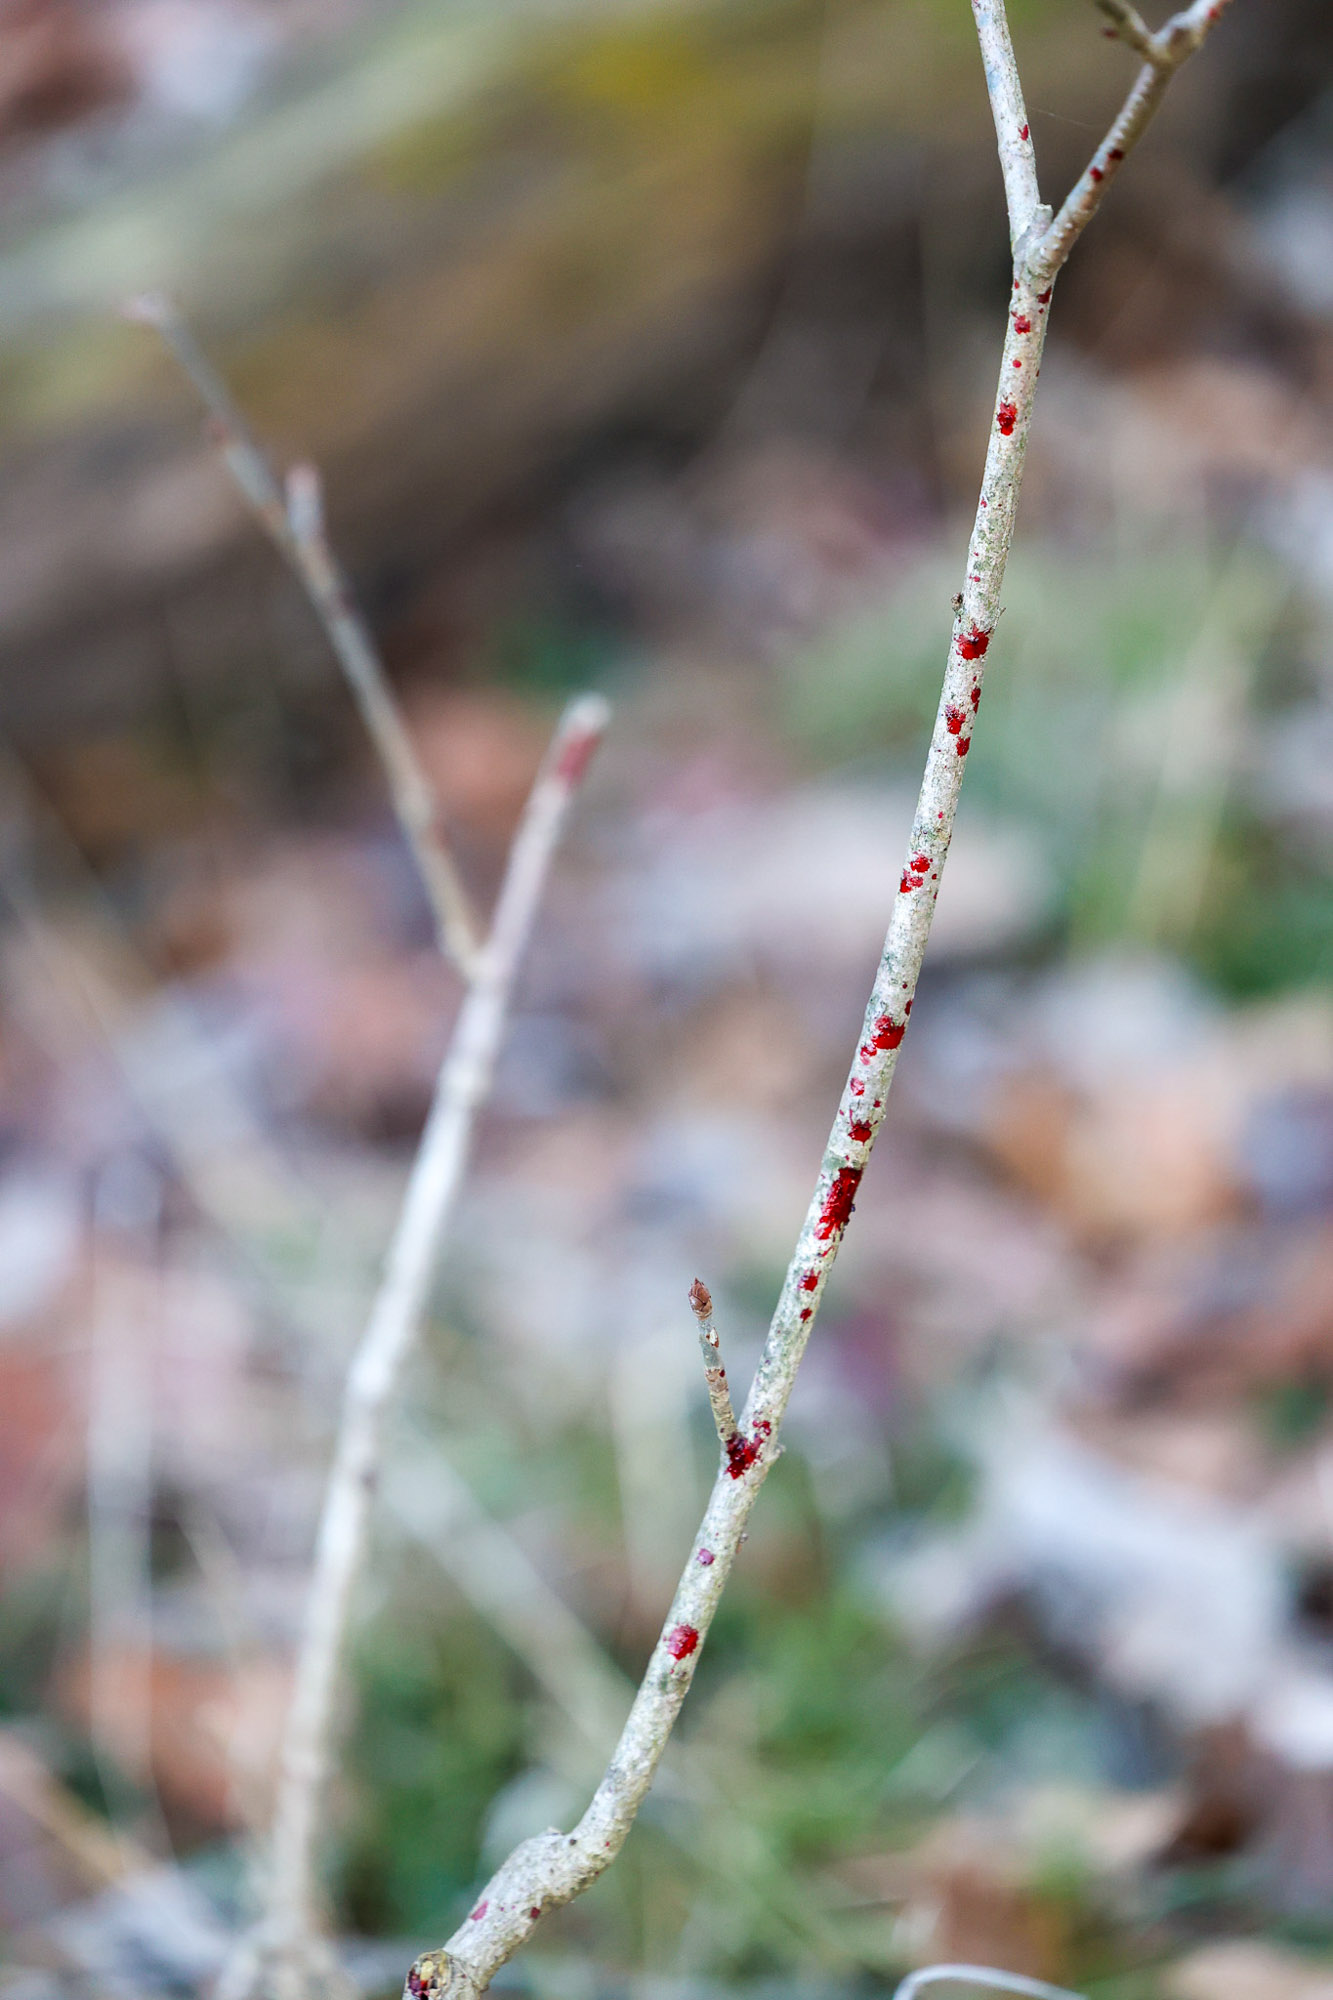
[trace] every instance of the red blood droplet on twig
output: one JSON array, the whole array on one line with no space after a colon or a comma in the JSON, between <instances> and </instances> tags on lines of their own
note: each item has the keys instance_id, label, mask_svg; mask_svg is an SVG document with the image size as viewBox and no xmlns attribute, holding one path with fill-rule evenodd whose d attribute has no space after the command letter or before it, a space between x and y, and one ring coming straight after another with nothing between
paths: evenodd
<instances>
[{"instance_id":1,"label":"red blood droplet on twig","mask_svg":"<svg viewBox=\"0 0 1333 2000\"><path fill-rule=\"evenodd\" d=\"M580 730L571 735L561 752L556 767L556 777L569 786L577 785L585 775L588 765L600 739L598 731Z\"/></svg>"},{"instance_id":2,"label":"red blood droplet on twig","mask_svg":"<svg viewBox=\"0 0 1333 2000\"><path fill-rule=\"evenodd\" d=\"M678 1661L685 1659L695 1651L699 1642L699 1633L692 1625L681 1624L674 1627L666 1636L663 1643L668 1653Z\"/></svg>"},{"instance_id":3,"label":"red blood droplet on twig","mask_svg":"<svg viewBox=\"0 0 1333 2000\"><path fill-rule=\"evenodd\" d=\"M1000 403L996 416L997 426L1003 436L1008 436L1012 434L1016 424L1017 416L1017 409L1014 403L1006 399Z\"/></svg>"},{"instance_id":4,"label":"red blood droplet on twig","mask_svg":"<svg viewBox=\"0 0 1333 2000\"><path fill-rule=\"evenodd\" d=\"M819 1240L826 1241L845 1227L852 1213L855 1197L863 1169L844 1166L838 1169L828 1190L814 1233Z\"/></svg>"}]
</instances>

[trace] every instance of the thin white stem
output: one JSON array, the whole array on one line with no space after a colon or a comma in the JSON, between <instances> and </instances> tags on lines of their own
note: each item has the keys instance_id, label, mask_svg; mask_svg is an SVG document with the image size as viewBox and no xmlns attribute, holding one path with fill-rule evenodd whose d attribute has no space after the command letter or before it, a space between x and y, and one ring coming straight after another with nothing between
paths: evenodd
<instances>
[{"instance_id":1,"label":"thin white stem","mask_svg":"<svg viewBox=\"0 0 1333 2000\"><path fill-rule=\"evenodd\" d=\"M1083 1996L1038 1979L992 1967L962 1963L942 1963L915 1970L900 1982L892 2000L913 2000L928 1985L944 1982L976 1986L1026 1996L1026 2000L1083 2000Z\"/></svg>"},{"instance_id":2,"label":"thin white stem","mask_svg":"<svg viewBox=\"0 0 1333 2000\"><path fill-rule=\"evenodd\" d=\"M712 1295L700 1279L695 1279L689 1294L690 1304L696 1319L710 1405L719 1441L724 1454L729 1454L739 1434L720 1350L720 1341L714 1324Z\"/></svg>"},{"instance_id":3,"label":"thin white stem","mask_svg":"<svg viewBox=\"0 0 1333 2000\"><path fill-rule=\"evenodd\" d=\"M1201 0L1172 16L1154 35L1132 8L1096 1L1116 21L1118 33L1146 58L1115 121L1059 211L1027 257L1028 271L1040 287L1049 285L1067 259L1077 239L1097 211L1111 183L1160 106L1176 68L1200 47L1230 4L1230 0Z\"/></svg>"},{"instance_id":4,"label":"thin white stem","mask_svg":"<svg viewBox=\"0 0 1333 2000\"><path fill-rule=\"evenodd\" d=\"M1049 213L1042 214L1034 151L1019 72L1014 53L1003 0L972 0L974 19L984 65L986 83L993 116L1008 211L1011 247L1016 254L1021 241L1036 223L1049 221Z\"/></svg>"},{"instance_id":5,"label":"thin white stem","mask_svg":"<svg viewBox=\"0 0 1333 2000\"><path fill-rule=\"evenodd\" d=\"M533 788L513 843L495 914L454 1029L406 1192L378 1296L349 1371L334 1458L325 1497L308 1600L307 1622L282 1749L267 1888L268 1932L274 1953L300 1953L319 1928L315 1849L333 1747L335 1694L379 1469L386 1408L417 1337L443 1237L457 1201L478 1110L491 1086L521 955L531 932L551 860L568 807L607 721L607 707L600 697L584 696L567 709Z\"/></svg>"},{"instance_id":6,"label":"thin white stem","mask_svg":"<svg viewBox=\"0 0 1333 2000\"><path fill-rule=\"evenodd\" d=\"M595 1881L622 1848L669 1740L762 1483L777 1456L779 1432L800 1363L880 1125L912 1005L950 842L1011 544L1051 295L1051 280L1033 269L1032 234L1043 221L1024 130L1008 143L1009 123L1027 126L1002 0L973 0L999 137L1015 245L1014 278L982 486L910 843L874 985L818 1177L742 1416L719 1471L671 1606L615 1751L588 1809L570 1834L552 1828L520 1844L487 1883L470 1914L442 1948L419 1957L406 1976L405 2000L475 2000L548 1911L570 1901Z\"/></svg>"},{"instance_id":7,"label":"thin white stem","mask_svg":"<svg viewBox=\"0 0 1333 2000\"><path fill-rule=\"evenodd\" d=\"M442 831L436 799L419 761L370 632L324 530L318 473L307 465L293 470L286 501L267 459L222 380L199 347L171 300L149 293L127 306L127 315L156 329L208 410L210 432L240 492L301 583L349 685L386 775L393 807L415 859L433 913L440 948L466 978L473 976L479 955L478 925L456 863Z\"/></svg>"},{"instance_id":8,"label":"thin white stem","mask_svg":"<svg viewBox=\"0 0 1333 2000\"><path fill-rule=\"evenodd\" d=\"M1156 45L1152 32L1136 9L1126 0L1093 0L1099 9L1114 25L1116 36L1146 59L1155 61L1157 57Z\"/></svg>"}]
</instances>

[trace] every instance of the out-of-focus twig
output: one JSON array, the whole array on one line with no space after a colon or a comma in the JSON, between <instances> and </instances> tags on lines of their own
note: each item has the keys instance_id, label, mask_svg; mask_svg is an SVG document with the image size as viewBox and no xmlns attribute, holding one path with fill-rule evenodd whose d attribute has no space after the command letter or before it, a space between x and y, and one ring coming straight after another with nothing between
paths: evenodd
<instances>
[{"instance_id":1,"label":"out-of-focus twig","mask_svg":"<svg viewBox=\"0 0 1333 2000\"><path fill-rule=\"evenodd\" d=\"M916 1996L928 1986L939 1983L970 1985L1024 1996L1026 2000L1083 2000L1083 1996L1030 1976L987 1966L964 1963L943 1963L917 1969L905 1977L895 1990L893 2000L916 2000Z\"/></svg>"},{"instance_id":2,"label":"out-of-focus twig","mask_svg":"<svg viewBox=\"0 0 1333 2000\"><path fill-rule=\"evenodd\" d=\"M299 579L335 653L385 771L394 808L413 853L432 908L441 949L466 977L475 972L479 954L478 926L453 855L441 829L439 806L420 764L367 625L325 532L319 475L313 466L296 467L289 475L286 498L227 387L199 347L174 304L161 294L147 294L127 304L127 315L156 329L207 407L210 432L242 494Z\"/></svg>"},{"instance_id":3,"label":"out-of-focus twig","mask_svg":"<svg viewBox=\"0 0 1333 2000\"><path fill-rule=\"evenodd\" d=\"M777 1455L777 1438L797 1372L880 1125L914 997L951 837L1013 532L1054 275L1097 203L1069 200L1061 235L1040 201L1027 121L1003 0L972 0L1002 160L1014 253L1014 281L982 487L908 854L861 1032L815 1187L732 1446L726 1452L678 1587L610 1764L574 1831L548 1830L522 1843L498 1869L446 1946L421 1956L407 1973L406 2000L476 2000L549 1909L568 1903L595 1881L622 1848L656 1771L688 1689L760 1487ZM1195 35L1196 7L1182 17L1195 46L1227 2L1221 0ZM1160 91L1131 118L1135 138L1160 99ZM1162 44L1174 51L1184 30L1168 23Z\"/></svg>"},{"instance_id":4,"label":"out-of-focus twig","mask_svg":"<svg viewBox=\"0 0 1333 2000\"><path fill-rule=\"evenodd\" d=\"M535 782L513 843L494 917L452 1034L369 1322L352 1360L320 1523L305 1631L282 1749L272 1839L265 1883L265 1919L220 1986L224 1995L263 1990L304 1993L336 1977L321 1935L315 1854L334 1741L334 1701L380 1462L385 1409L417 1337L441 1241L457 1200L477 1112L491 1086L520 960L535 921L551 859L569 806L608 719L601 697L585 696L569 705Z\"/></svg>"}]
</instances>

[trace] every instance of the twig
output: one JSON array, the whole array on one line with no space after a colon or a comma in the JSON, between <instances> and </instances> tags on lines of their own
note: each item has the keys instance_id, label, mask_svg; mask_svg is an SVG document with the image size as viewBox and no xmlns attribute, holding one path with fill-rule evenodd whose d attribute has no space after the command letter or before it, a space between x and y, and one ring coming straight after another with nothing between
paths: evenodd
<instances>
[{"instance_id":1,"label":"twig","mask_svg":"<svg viewBox=\"0 0 1333 2000\"><path fill-rule=\"evenodd\" d=\"M1019 72L1011 39L1003 0L973 0L973 11L993 117L1008 212L1011 248L1015 253L1035 222L1049 222L1051 211L1041 209L1034 150Z\"/></svg>"},{"instance_id":2,"label":"twig","mask_svg":"<svg viewBox=\"0 0 1333 2000\"><path fill-rule=\"evenodd\" d=\"M1153 35L1132 7L1115 0L1096 0L1096 4L1116 22L1116 32L1146 59L1114 123L1057 214L1027 259L1028 272L1039 287L1049 286L1070 253L1075 242L1099 208L1108 187L1158 109L1177 67L1200 47L1228 6L1231 0L1198 0L1173 16Z\"/></svg>"},{"instance_id":3,"label":"twig","mask_svg":"<svg viewBox=\"0 0 1333 2000\"><path fill-rule=\"evenodd\" d=\"M701 1280L696 1279L690 1289L689 1300L697 1322L706 1381L712 1414L723 1453L729 1456L739 1437L724 1366L721 1359L719 1338L713 1320L713 1303L711 1293Z\"/></svg>"},{"instance_id":4,"label":"twig","mask_svg":"<svg viewBox=\"0 0 1333 2000\"><path fill-rule=\"evenodd\" d=\"M1136 9L1126 0L1094 0L1094 4L1114 25L1115 35L1147 60L1155 61L1157 56L1156 44L1152 32Z\"/></svg>"},{"instance_id":5,"label":"twig","mask_svg":"<svg viewBox=\"0 0 1333 2000\"><path fill-rule=\"evenodd\" d=\"M913 2000L926 1986L941 1982L966 1984L1027 1996L1027 2000L1083 2000L1083 1996L1038 1979L992 1967L960 1963L942 1963L918 1969L905 1977L894 1991L893 2000Z\"/></svg>"},{"instance_id":6,"label":"twig","mask_svg":"<svg viewBox=\"0 0 1333 2000\"><path fill-rule=\"evenodd\" d=\"M973 0L1000 144L1015 248L1014 281L981 493L907 857L861 1033L817 1181L749 1395L663 1627L612 1759L583 1817L570 1834L552 1828L522 1843L487 1883L469 1916L442 1948L419 1957L407 1975L406 2000L475 2000L545 1914L588 1888L615 1857L632 1827L681 1708L760 1487L776 1456L777 1437L799 1365L876 1136L908 1021L950 840L1012 537L1051 292L1045 257L1056 224L1032 241L1045 218L1027 151L1028 134L1002 0ZM1088 217L1081 211L1067 243L1051 252L1052 275ZM1020 128L1010 142L1007 125L1017 116Z\"/></svg>"},{"instance_id":7,"label":"twig","mask_svg":"<svg viewBox=\"0 0 1333 2000\"><path fill-rule=\"evenodd\" d=\"M432 908L440 949L467 978L475 973L479 953L478 926L455 861L441 830L436 799L418 760L371 635L324 530L319 477L313 466L296 467L289 475L286 500L266 458L225 385L200 348L172 302L160 294L146 294L126 306L127 316L156 329L209 411L209 431L241 493L301 583L344 673L386 774L394 809L413 854Z\"/></svg>"},{"instance_id":8,"label":"twig","mask_svg":"<svg viewBox=\"0 0 1333 2000\"><path fill-rule=\"evenodd\" d=\"M377 1298L349 1372L336 1448L324 1502L308 1604L307 1625L281 1757L267 1901L276 1950L299 1950L317 1931L316 1832L331 1760L334 1695L379 1465L385 1408L417 1335L441 1241L458 1196L477 1111L491 1085L520 958L533 926L552 855L568 808L607 721L607 706L598 696L584 696L567 709L534 785L514 840L495 915L451 1038L415 1161Z\"/></svg>"}]
</instances>

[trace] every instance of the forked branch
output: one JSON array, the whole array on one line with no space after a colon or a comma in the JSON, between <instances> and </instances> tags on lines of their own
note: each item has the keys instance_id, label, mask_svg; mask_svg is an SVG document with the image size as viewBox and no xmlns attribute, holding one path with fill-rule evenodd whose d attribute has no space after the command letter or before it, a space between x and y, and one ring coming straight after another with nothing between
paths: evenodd
<instances>
[{"instance_id":1,"label":"forked branch","mask_svg":"<svg viewBox=\"0 0 1333 2000\"><path fill-rule=\"evenodd\" d=\"M267 1991L303 1994L332 1983L334 1973L323 1937L316 1863L317 1837L335 1746L334 1705L381 1462L383 1429L390 1399L418 1335L442 1242L458 1198L478 1110L491 1088L518 967L534 923L550 863L566 814L608 720L607 703L590 694L571 703L552 741L515 836L494 916L449 1043L370 1319L351 1363L319 1529L304 1636L283 1744L265 1894L266 1918L228 1971L219 1992L225 1997Z\"/></svg>"},{"instance_id":2,"label":"forked branch","mask_svg":"<svg viewBox=\"0 0 1333 2000\"><path fill-rule=\"evenodd\" d=\"M466 978L475 970L479 948L477 919L441 826L437 801L416 755L367 624L356 605L350 584L325 535L319 477L313 466L293 470L285 499L268 461L224 383L198 345L173 303L161 294L147 294L128 304L126 315L157 330L207 409L210 433L243 497L299 580L323 628L356 701L387 777L393 807L412 851L430 904L441 950Z\"/></svg>"},{"instance_id":3,"label":"forked branch","mask_svg":"<svg viewBox=\"0 0 1333 2000\"><path fill-rule=\"evenodd\" d=\"M570 1834L552 1828L522 1843L486 1885L472 1910L444 1947L419 1958L407 1975L408 2000L474 2000L550 1909L568 1902L591 1884L618 1854L646 1794L687 1691L760 1488L776 1456L778 1435L799 1366L880 1125L912 1005L953 827L1010 549L1054 276L1098 203L1106 168L1086 174L1053 224L1040 201L1028 124L1002 0L973 0L1003 166L1014 255L1014 280L982 486L911 838L878 971L817 1180L747 1401L721 1465L678 1587L615 1752L589 1807ZM1154 111L1171 72L1222 12L1224 1L1207 9L1192 7L1160 31L1164 60L1147 66L1106 143L1122 157Z\"/></svg>"},{"instance_id":4,"label":"forked branch","mask_svg":"<svg viewBox=\"0 0 1333 2000\"><path fill-rule=\"evenodd\" d=\"M1116 35L1145 59L1115 121L1038 244L1029 252L1028 267L1040 285L1051 283L1104 198L1107 189L1160 106L1175 71L1201 45L1226 10L1231 0L1200 0L1170 17L1154 34L1128 0L1095 0L1095 4L1114 24Z\"/></svg>"}]
</instances>

